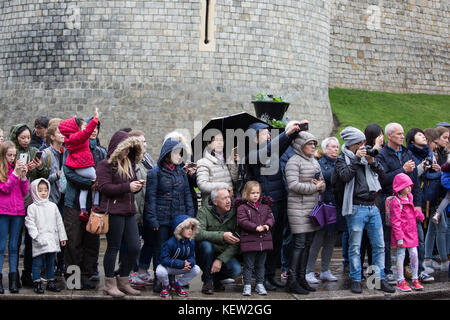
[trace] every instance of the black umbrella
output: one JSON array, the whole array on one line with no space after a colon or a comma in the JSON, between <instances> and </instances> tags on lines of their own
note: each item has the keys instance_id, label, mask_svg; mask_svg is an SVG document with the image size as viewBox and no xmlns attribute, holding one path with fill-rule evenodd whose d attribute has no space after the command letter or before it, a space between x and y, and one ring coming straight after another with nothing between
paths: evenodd
<instances>
[{"instance_id":1,"label":"black umbrella","mask_svg":"<svg viewBox=\"0 0 450 320\"><path fill-rule=\"evenodd\" d=\"M250 125L256 122L265 124L269 126L269 130L273 128L271 125L245 112L235 114L211 119L202 130L191 142L194 157L194 161L196 161L203 157L203 151L213 136L217 135L218 133L222 133L225 145L225 154L230 154L233 147L237 145L240 148L239 140L247 130ZM239 150L240 156L245 154L241 154L241 150ZM233 137L233 141L229 140ZM198 149L201 145L201 150ZM247 147L242 149L247 150ZM252 133L247 132L248 135ZM228 143L226 142L228 137Z\"/></svg>"}]
</instances>

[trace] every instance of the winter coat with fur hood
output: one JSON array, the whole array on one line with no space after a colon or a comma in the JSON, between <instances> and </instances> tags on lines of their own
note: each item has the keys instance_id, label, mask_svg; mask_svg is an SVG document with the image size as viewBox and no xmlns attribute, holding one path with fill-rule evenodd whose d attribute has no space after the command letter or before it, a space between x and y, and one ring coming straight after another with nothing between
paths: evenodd
<instances>
[{"instance_id":1,"label":"winter coat with fur hood","mask_svg":"<svg viewBox=\"0 0 450 320\"><path fill-rule=\"evenodd\" d=\"M413 247L417 247L419 243L418 244L417 220L422 222L424 219L423 213L414 206L412 193L409 194L407 199L399 195L399 191L409 186L413 187L413 183L409 176L401 172L400 174L396 175L393 182L393 190L396 197L392 199L390 203L391 233L391 245L394 247L398 247L397 240L403 240L403 246L408 248Z\"/></svg>"},{"instance_id":2,"label":"winter coat with fur hood","mask_svg":"<svg viewBox=\"0 0 450 320\"><path fill-rule=\"evenodd\" d=\"M206 206L208 197L215 188L224 188L233 187L233 182L236 182L238 177L238 168L237 164L226 164L225 160L213 156L209 150L205 150L204 157L197 162L197 184L202 196L202 204Z\"/></svg>"},{"instance_id":3,"label":"winter coat with fur hood","mask_svg":"<svg viewBox=\"0 0 450 320\"><path fill-rule=\"evenodd\" d=\"M271 230L275 222L275 220L271 209L272 201L271 197L263 196L258 203L257 207L252 203L241 198L236 199L234 205L237 209L237 220L241 230L240 234L241 238L240 244L241 248L241 252L264 251L273 250L273 246ZM270 230L261 232L256 231L257 226L268 225Z\"/></svg>"},{"instance_id":4,"label":"winter coat with fur hood","mask_svg":"<svg viewBox=\"0 0 450 320\"><path fill-rule=\"evenodd\" d=\"M137 180L135 170L135 164L141 161L143 153L143 148L141 143L137 137L132 137L127 133L123 131L118 131L111 138L108 149L107 158L101 161L97 167L97 175L98 187L101 194L100 210L104 212L108 211L109 214L113 214L129 216L136 214L136 210L134 196L130 189L130 183ZM118 171L118 163L120 155L127 149L129 150L128 157L131 163L132 169L132 178L122 177Z\"/></svg>"},{"instance_id":5,"label":"winter coat with fur hood","mask_svg":"<svg viewBox=\"0 0 450 320\"><path fill-rule=\"evenodd\" d=\"M12 164L8 164L8 168L7 179L4 183L0 181L0 215L14 215L23 216L25 215L24 198L28 193L29 190L28 185L28 179L23 180L17 176L13 173L15 166Z\"/></svg>"},{"instance_id":6,"label":"winter coat with fur hood","mask_svg":"<svg viewBox=\"0 0 450 320\"><path fill-rule=\"evenodd\" d=\"M199 221L187 215L180 215L175 217L172 226L174 235L163 243L160 255L161 266L179 269L183 269L185 266L185 260L191 263L191 268L195 266L196 262L195 257L195 244L194 239L199 230ZM189 239L182 237L182 233L183 229L192 225L192 235Z\"/></svg>"},{"instance_id":7,"label":"winter coat with fur hood","mask_svg":"<svg viewBox=\"0 0 450 320\"><path fill-rule=\"evenodd\" d=\"M77 125L74 117L69 119L68 119L61 122L58 127L60 131L64 136L64 145L69 152L69 154L66 160L65 165L71 168L77 169L81 168L94 167L95 165L93 157L90 150L89 138L97 126L98 122L98 118L94 117L88 124L84 130L80 130Z\"/></svg>"},{"instance_id":8,"label":"winter coat with fur hood","mask_svg":"<svg viewBox=\"0 0 450 320\"><path fill-rule=\"evenodd\" d=\"M47 184L50 195L51 188L50 183L45 179L40 178L32 182L30 189L33 202L27 209L27 215L25 218L25 225L32 240L32 254L33 258L42 254L60 252L60 242L68 240L65 230L62 218L57 205L49 200L49 196L45 199L41 199L38 194L38 185L42 180Z\"/></svg>"},{"instance_id":9,"label":"winter coat with fur hood","mask_svg":"<svg viewBox=\"0 0 450 320\"><path fill-rule=\"evenodd\" d=\"M316 186L312 181L315 177L315 173L320 173L321 180L323 178L320 166L318 162L313 155L309 157L305 156L302 150L305 144L311 141L318 142L313 135L305 131L299 133L293 142L293 148L296 154L289 159L286 166L286 179L289 187L288 204L288 219L292 235L295 234L318 231L320 227L315 226L310 219L309 215L318 202L319 192Z\"/></svg>"}]
</instances>

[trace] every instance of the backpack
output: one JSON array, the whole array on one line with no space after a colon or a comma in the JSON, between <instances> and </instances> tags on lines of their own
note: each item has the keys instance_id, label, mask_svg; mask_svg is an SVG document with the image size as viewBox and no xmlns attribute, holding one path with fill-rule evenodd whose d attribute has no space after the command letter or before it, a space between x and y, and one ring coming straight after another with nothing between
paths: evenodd
<instances>
[{"instance_id":1,"label":"backpack","mask_svg":"<svg viewBox=\"0 0 450 320\"><path fill-rule=\"evenodd\" d=\"M388 196L390 197L386 198L385 205L385 225L389 227L391 227L391 217L390 206L391 202L394 198L398 201L400 206L400 210L402 210L402 204L400 200L397 196Z\"/></svg>"}]
</instances>

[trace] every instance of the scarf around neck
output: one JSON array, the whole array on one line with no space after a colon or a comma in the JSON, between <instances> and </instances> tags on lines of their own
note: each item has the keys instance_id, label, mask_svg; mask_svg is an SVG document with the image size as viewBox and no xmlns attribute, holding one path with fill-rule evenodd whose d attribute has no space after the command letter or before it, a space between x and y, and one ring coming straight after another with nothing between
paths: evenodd
<instances>
[{"instance_id":1,"label":"scarf around neck","mask_svg":"<svg viewBox=\"0 0 450 320\"><path fill-rule=\"evenodd\" d=\"M345 185L344 196L342 210L342 216L351 215L353 212L352 208L353 206L353 197L355 181L355 176ZM365 168L366 181L368 185L370 193L371 191L377 192L382 189L378 178L378 174L371 170L370 166L365 158L362 158L361 161ZM344 153L346 164L350 166L351 160L349 159L356 159L357 157L353 152L348 149L344 143L342 148L342 152Z\"/></svg>"}]
</instances>

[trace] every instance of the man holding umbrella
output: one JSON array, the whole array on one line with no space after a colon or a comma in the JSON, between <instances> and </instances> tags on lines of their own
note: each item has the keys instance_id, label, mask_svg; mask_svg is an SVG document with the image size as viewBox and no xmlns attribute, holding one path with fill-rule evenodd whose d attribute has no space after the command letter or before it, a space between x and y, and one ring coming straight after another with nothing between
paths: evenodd
<instances>
[{"instance_id":1,"label":"man holding umbrella","mask_svg":"<svg viewBox=\"0 0 450 320\"><path fill-rule=\"evenodd\" d=\"M269 252L267 256L265 268L265 278L264 285L267 290L276 290L276 287L284 287L283 283L275 278L275 274L278 262L281 260L281 252L283 229L287 215L287 194L283 182L283 178L280 163L281 157L301 130L307 130L307 119L299 122L295 122L285 131L272 140L269 130L269 125L258 122L251 124L248 129L254 129L254 141L257 145L255 150L250 150L247 164L248 178L260 182L262 189L262 195L269 196L273 199L272 211L275 219L275 224L272 229L273 247L273 251Z\"/></svg>"}]
</instances>

